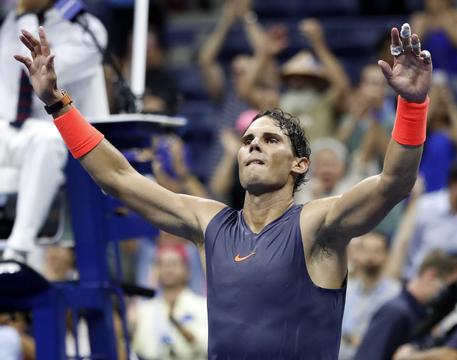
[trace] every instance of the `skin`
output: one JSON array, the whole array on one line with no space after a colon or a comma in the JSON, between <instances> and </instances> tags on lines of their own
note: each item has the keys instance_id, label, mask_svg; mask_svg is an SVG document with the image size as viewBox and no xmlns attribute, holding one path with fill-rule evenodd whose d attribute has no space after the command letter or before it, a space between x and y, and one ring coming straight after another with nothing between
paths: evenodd
<instances>
[{"instance_id":1,"label":"skin","mask_svg":"<svg viewBox=\"0 0 457 360\"><path fill-rule=\"evenodd\" d=\"M38 13L39 12L51 6L54 2L54 0L19 0L16 6L16 11L18 15L28 12Z\"/></svg>"},{"instance_id":2,"label":"skin","mask_svg":"<svg viewBox=\"0 0 457 360\"><path fill-rule=\"evenodd\" d=\"M368 232L385 217L392 207L408 195L414 185L422 152L422 146L410 147L401 145L391 140L386 156L382 173L364 180L340 196L316 200L304 205L300 217L301 234L304 247L304 255L310 276L316 285L327 288L340 288L347 273L347 256L346 249L350 239ZM116 197L161 229L193 241L204 256L204 234L209 222L225 205L216 201L174 193L147 179L134 170L123 156L105 139L86 155L79 159L83 166L104 191ZM288 136L268 116L257 120L247 129L238 156L241 181L246 191L243 215L246 222L253 232L258 232L285 212L293 203L294 181L298 174L306 172L309 166L308 158L295 156ZM395 59L393 69L384 60L378 63L390 86L407 101L420 103L425 100L431 83L432 60L419 51L413 53L410 46L411 38L404 41L405 53ZM16 56L29 70L34 90L45 104L55 104L61 97L57 87L57 78L53 65L53 56L50 51L43 28L39 28L40 41L24 30L19 38L31 52L32 58ZM398 29L393 28L391 33L394 46L400 44ZM71 110L71 104L52 115L57 117ZM420 42L417 35L412 35L412 43ZM253 159L262 160L257 164L249 162Z\"/></svg>"}]
</instances>

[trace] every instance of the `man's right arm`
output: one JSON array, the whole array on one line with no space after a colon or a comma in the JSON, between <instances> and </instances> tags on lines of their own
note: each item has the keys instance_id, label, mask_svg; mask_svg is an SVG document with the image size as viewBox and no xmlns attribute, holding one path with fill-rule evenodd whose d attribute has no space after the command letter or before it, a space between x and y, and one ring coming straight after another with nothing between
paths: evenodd
<instances>
[{"instance_id":1,"label":"man's right arm","mask_svg":"<svg viewBox=\"0 0 457 360\"><path fill-rule=\"evenodd\" d=\"M128 162L120 152L105 139L100 142L95 148L79 160L90 175L105 192L117 198L131 208L136 211L146 219L161 229L199 243L203 238L203 233L211 218L225 206L215 201L191 196L173 193L138 173Z\"/></svg>"},{"instance_id":2,"label":"man's right arm","mask_svg":"<svg viewBox=\"0 0 457 360\"><path fill-rule=\"evenodd\" d=\"M66 103L65 99L57 87L57 76L54 69L53 55L50 51L49 45L43 28L39 28L40 41L31 34L24 30L20 37L23 44L30 50L31 58L16 54L15 59L27 66L34 91L43 102L50 107L55 123L65 142L75 158L78 158L95 181L108 193L118 198L158 227L173 234L198 242L202 240L207 225L211 219L225 205L212 201L173 193L142 176L134 170L120 152L113 147L98 131L85 121L81 114L69 104L53 108L60 101Z\"/></svg>"}]
</instances>

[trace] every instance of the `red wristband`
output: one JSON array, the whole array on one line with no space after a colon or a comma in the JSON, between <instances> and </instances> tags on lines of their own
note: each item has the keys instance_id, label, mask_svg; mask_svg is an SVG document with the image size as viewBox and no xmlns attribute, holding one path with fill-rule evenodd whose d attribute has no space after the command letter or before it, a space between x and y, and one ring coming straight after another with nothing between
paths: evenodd
<instances>
[{"instance_id":1,"label":"red wristband","mask_svg":"<svg viewBox=\"0 0 457 360\"><path fill-rule=\"evenodd\" d=\"M401 145L415 146L423 144L426 138L427 114L429 102L429 97L422 103L414 103L408 102L404 99L398 96L396 118L392 134L392 138Z\"/></svg>"},{"instance_id":2,"label":"red wristband","mask_svg":"<svg viewBox=\"0 0 457 360\"><path fill-rule=\"evenodd\" d=\"M63 115L55 119L54 123L61 135L74 158L79 158L85 155L96 147L103 139L104 135L86 121L84 118L76 108L73 108Z\"/></svg>"}]
</instances>

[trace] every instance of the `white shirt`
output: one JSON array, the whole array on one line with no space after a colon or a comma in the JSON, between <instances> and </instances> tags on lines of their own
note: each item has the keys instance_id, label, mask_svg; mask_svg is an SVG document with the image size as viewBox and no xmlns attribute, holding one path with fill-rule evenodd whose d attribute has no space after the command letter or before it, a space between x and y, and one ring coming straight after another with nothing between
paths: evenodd
<instances>
[{"instance_id":1,"label":"white shirt","mask_svg":"<svg viewBox=\"0 0 457 360\"><path fill-rule=\"evenodd\" d=\"M102 57L90 36L79 24L65 20L56 9L52 8L45 13L44 26L51 49L55 56L55 67L58 78L58 87L67 90L73 99L74 103L85 116L105 116L109 114L105 83L102 65ZM14 59L12 55L19 54L30 57L30 52L19 40L20 29L25 29L37 36L38 31L38 17L34 14L27 14L17 18L15 11L9 13L0 30L0 120L9 121L14 120L16 116L19 91L19 83L21 70L26 68ZM94 33L101 45L105 47L107 43L107 33L101 22L92 15L86 13L82 15L87 21L89 27ZM50 116L46 114L41 101L34 94L32 105L32 117L50 121Z\"/></svg>"},{"instance_id":2,"label":"white shirt","mask_svg":"<svg viewBox=\"0 0 457 360\"><path fill-rule=\"evenodd\" d=\"M133 338L133 350L141 357L148 360L185 359L192 360L207 359L208 331L206 299L185 288L176 300L173 315L180 324L194 335L196 339L193 344L189 344L186 340L176 328L168 319L169 307L162 297L158 297L154 299L145 301L139 304L136 325ZM173 358L171 355L171 351L175 354Z\"/></svg>"},{"instance_id":3,"label":"white shirt","mask_svg":"<svg viewBox=\"0 0 457 360\"><path fill-rule=\"evenodd\" d=\"M413 237L409 248L407 262L404 274L406 278L412 277L418 269L424 258L433 250L438 249L448 253L457 253L457 215L451 212L450 203L450 196L448 190L442 190L425 194L418 199Z\"/></svg>"},{"instance_id":4,"label":"white shirt","mask_svg":"<svg viewBox=\"0 0 457 360\"><path fill-rule=\"evenodd\" d=\"M379 280L374 287L367 290L360 279L354 278L350 278L348 282L346 296L346 302L342 325L342 334L354 336L360 340L362 339L367 329L371 319L374 314L380 307L400 293L401 289L400 282L395 279L383 276ZM340 360L353 358L357 349L342 341L341 345L339 358Z\"/></svg>"},{"instance_id":5,"label":"white shirt","mask_svg":"<svg viewBox=\"0 0 457 360\"><path fill-rule=\"evenodd\" d=\"M22 349L20 336L14 328L9 326L0 326L0 359L5 360L21 360L23 356L22 355Z\"/></svg>"}]
</instances>

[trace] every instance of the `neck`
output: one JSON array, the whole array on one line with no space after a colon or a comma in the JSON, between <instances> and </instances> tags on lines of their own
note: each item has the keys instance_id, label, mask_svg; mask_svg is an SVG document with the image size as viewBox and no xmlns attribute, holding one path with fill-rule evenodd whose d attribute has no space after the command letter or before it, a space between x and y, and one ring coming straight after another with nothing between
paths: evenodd
<instances>
[{"instance_id":1,"label":"neck","mask_svg":"<svg viewBox=\"0 0 457 360\"><path fill-rule=\"evenodd\" d=\"M413 279L409 281L406 287L406 288L410 293L418 302L422 304L426 304L428 301L428 297L423 293L422 289L422 285L420 284L420 280L417 278L413 278Z\"/></svg>"},{"instance_id":2,"label":"neck","mask_svg":"<svg viewBox=\"0 0 457 360\"><path fill-rule=\"evenodd\" d=\"M381 276L381 271L378 272L378 273L374 275L370 275L365 272L360 272L359 277L362 283L365 290L369 290L373 288L378 282Z\"/></svg>"},{"instance_id":3,"label":"neck","mask_svg":"<svg viewBox=\"0 0 457 360\"><path fill-rule=\"evenodd\" d=\"M166 303L171 304L175 303L177 298L184 289L184 287L180 286L176 287L175 287L163 289L163 298L165 299Z\"/></svg>"},{"instance_id":4,"label":"neck","mask_svg":"<svg viewBox=\"0 0 457 360\"><path fill-rule=\"evenodd\" d=\"M272 192L259 195L253 195L248 192L246 192L243 210L244 219L250 228L254 233L258 233L267 225L282 215L289 207L293 205L293 199L290 195L290 189L286 187L274 192Z\"/></svg>"}]
</instances>

